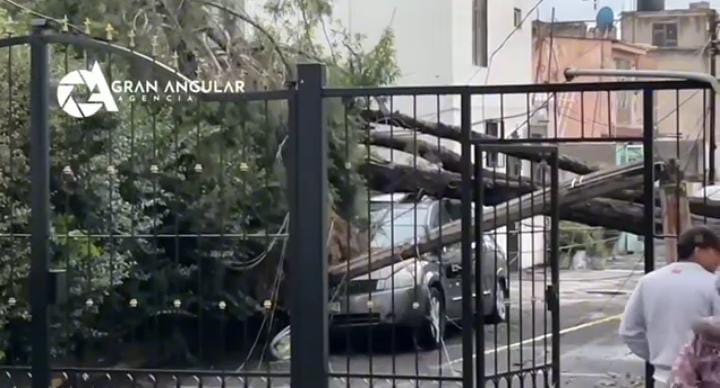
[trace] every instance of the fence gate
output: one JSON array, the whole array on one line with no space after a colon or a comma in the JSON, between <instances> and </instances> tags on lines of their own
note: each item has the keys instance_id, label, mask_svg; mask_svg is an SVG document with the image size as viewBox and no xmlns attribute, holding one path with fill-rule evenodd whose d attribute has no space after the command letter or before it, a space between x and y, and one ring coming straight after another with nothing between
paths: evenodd
<instances>
[{"instance_id":1,"label":"fence gate","mask_svg":"<svg viewBox=\"0 0 720 388\"><path fill-rule=\"evenodd\" d=\"M471 179L465 180L464 205L463 263L468 263L472 270L464 272L465 280L474 287L463 294L471 293L471 303L462 303L466 315L475 317L472 328L463 330L463 343L468 349L472 348L471 339L475 341L473 358L464 358L465 368L475 370L475 386L560 386L560 368L559 239L559 184L557 147L495 143L487 144L479 140L472 142L472 163L466 163L466 170L472 169ZM500 153L510 155L524 152L535 154L537 162L527 163L523 171L515 177L495 171L483 173L482 162L495 159ZM494 187L501 182L509 187L511 183L527 184L538 189L510 201L494 206L484 206L484 187ZM477 312L472 316L468 311Z\"/></svg>"},{"instance_id":2,"label":"fence gate","mask_svg":"<svg viewBox=\"0 0 720 388\"><path fill-rule=\"evenodd\" d=\"M56 31L44 20L37 20L29 36L13 36L0 40L1 73L0 174L3 178L0 237L2 274L0 292L0 387L265 387L290 385L290 368L273 369L264 354L279 318L276 309L280 285L271 281L264 297L250 297L248 270L266 266L271 276L281 277L285 247L289 219L284 182L273 182L272 170L280 169L294 91L250 92L226 92L210 86L194 93L191 80L157 56L140 54L131 42L129 48L85 35ZM141 86L128 92L115 89L128 83ZM120 80L122 74L141 74L140 79ZM278 262L268 263L272 251Z\"/></svg>"},{"instance_id":3,"label":"fence gate","mask_svg":"<svg viewBox=\"0 0 720 388\"><path fill-rule=\"evenodd\" d=\"M654 269L655 207L655 171L669 158L683 161L705 187L714 175L714 109L707 109L708 85L687 81L580 83L537 85L346 88L326 88L323 65L299 65L296 88L252 93L203 93L192 103L126 101L118 112L75 120L49 105L51 80L61 76L60 87L83 83L81 77L113 82L119 68L137 66L168 79L178 79L177 71L131 49L78 34L53 32L40 20L31 35L0 39L0 89L9 96L0 100L0 176L2 180L0 226L0 304L0 386L122 387L309 387L479 387L560 386L559 219L644 235L645 272ZM617 142L642 148L644 162L606 168L567 155L561 147L577 143L582 156L615 147ZM289 267L288 299L292 337L275 337L280 274ZM264 263L274 278L263 301L248 296L246 271ZM77 115L98 107L65 98L59 105ZM671 152L654 138L657 133L674 136ZM272 350L291 353L290 360L267 360ZM708 203L695 203L694 209L713 219ZM623 105L622 124L609 107ZM287 170L287 190L277 177ZM681 134L692 146L680 150ZM264 261L274 250L278 262ZM30 46L29 55L16 46Z\"/></svg>"}]
</instances>

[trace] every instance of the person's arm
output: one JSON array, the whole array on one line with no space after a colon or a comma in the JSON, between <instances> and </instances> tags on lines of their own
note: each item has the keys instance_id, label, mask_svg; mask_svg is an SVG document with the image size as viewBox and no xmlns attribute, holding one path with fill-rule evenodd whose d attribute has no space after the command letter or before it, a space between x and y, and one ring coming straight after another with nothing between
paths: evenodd
<instances>
[{"instance_id":1,"label":"person's arm","mask_svg":"<svg viewBox=\"0 0 720 388\"><path fill-rule=\"evenodd\" d=\"M632 294L626 305L619 329L619 334L623 341L628 346L632 353L645 360L649 360L649 352L646 329L643 305L642 282L640 282Z\"/></svg>"},{"instance_id":2,"label":"person's arm","mask_svg":"<svg viewBox=\"0 0 720 388\"><path fill-rule=\"evenodd\" d=\"M720 316L720 276L716 276L715 287L711 292L712 310L712 316Z\"/></svg>"}]
</instances>

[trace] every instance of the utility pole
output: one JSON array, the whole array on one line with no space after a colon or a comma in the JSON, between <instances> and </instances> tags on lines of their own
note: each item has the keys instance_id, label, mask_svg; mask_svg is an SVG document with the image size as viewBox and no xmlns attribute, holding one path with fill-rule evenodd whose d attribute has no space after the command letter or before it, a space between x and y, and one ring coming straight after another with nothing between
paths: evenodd
<instances>
[{"instance_id":1,"label":"utility pole","mask_svg":"<svg viewBox=\"0 0 720 388\"><path fill-rule=\"evenodd\" d=\"M715 183L716 155L716 112L716 93L712 92L710 95L709 101L711 112L710 119L709 160L710 168L708 178L708 185L712 185ZM713 9L710 15L710 20L709 24L710 32L710 46L709 50L710 60L710 74L715 78L717 78L717 69L718 41L718 16L717 11Z\"/></svg>"}]
</instances>

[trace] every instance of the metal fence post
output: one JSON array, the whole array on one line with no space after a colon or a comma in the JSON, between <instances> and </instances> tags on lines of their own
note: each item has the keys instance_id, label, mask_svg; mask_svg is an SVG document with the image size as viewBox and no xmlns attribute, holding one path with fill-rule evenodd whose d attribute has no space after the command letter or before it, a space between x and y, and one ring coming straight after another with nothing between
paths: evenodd
<instances>
[{"instance_id":1,"label":"metal fence post","mask_svg":"<svg viewBox=\"0 0 720 388\"><path fill-rule=\"evenodd\" d=\"M295 121L290 134L292 161L290 192L290 234L291 252L290 256L291 318L291 383L294 388L326 388L328 384L328 282L327 278L328 194L327 162L328 138L324 123L322 90L325 80L325 67L319 64L303 64L298 66L298 89L291 111Z\"/></svg>"},{"instance_id":2,"label":"metal fence post","mask_svg":"<svg viewBox=\"0 0 720 388\"><path fill-rule=\"evenodd\" d=\"M551 313L552 325L552 382L554 387L560 387L561 381L561 353L560 330L561 325L560 318L560 301L559 297L560 293L559 250L560 208L559 203L560 199L559 194L559 158L558 151L555 150L550 161L551 169L551 232L550 245L552 254L551 261L551 282L553 286L553 308Z\"/></svg>"},{"instance_id":3,"label":"metal fence post","mask_svg":"<svg viewBox=\"0 0 720 388\"><path fill-rule=\"evenodd\" d=\"M472 96L465 91L461 96L461 123L462 139L461 143L462 175L461 195L462 199L461 238L461 267L467 269L472 268L472 223L473 179L471 138L472 132L471 102ZM472 301L472 276L469 270L463 270L462 275L462 374L464 387L474 387L473 359L474 353L473 333L475 320ZM481 203L476 205L482 208ZM477 349L478 352L484 349Z\"/></svg>"},{"instance_id":4,"label":"metal fence post","mask_svg":"<svg viewBox=\"0 0 720 388\"><path fill-rule=\"evenodd\" d=\"M653 272L654 268L655 208L654 183L654 151L653 147L654 133L654 90L647 88L643 90L643 146L644 168L644 192L643 196L644 208L644 267L645 273ZM651 363L646 363L645 379L647 388L654 388L653 369Z\"/></svg>"},{"instance_id":5,"label":"metal fence post","mask_svg":"<svg viewBox=\"0 0 720 388\"><path fill-rule=\"evenodd\" d=\"M48 48L43 36L47 20L37 19L32 22L33 30L30 38L31 56L31 108L30 143L31 153L30 157L31 175L31 259L30 284L32 347L32 388L48 388L50 381L48 305L49 301L49 189L49 138L48 117L49 101L48 97L49 69Z\"/></svg>"}]
</instances>

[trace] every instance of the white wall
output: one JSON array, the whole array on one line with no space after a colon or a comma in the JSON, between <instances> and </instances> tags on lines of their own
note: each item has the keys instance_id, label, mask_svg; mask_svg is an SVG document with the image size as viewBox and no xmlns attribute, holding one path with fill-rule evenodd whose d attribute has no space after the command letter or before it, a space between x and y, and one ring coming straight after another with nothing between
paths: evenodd
<instances>
[{"instance_id":1,"label":"white wall","mask_svg":"<svg viewBox=\"0 0 720 388\"><path fill-rule=\"evenodd\" d=\"M457 85L483 85L487 76L487 70L474 66L472 59L472 0L454 0L448 3L452 9L453 83ZM490 69L489 84L530 83L532 78L531 65L531 22L532 16L519 30L515 32L494 58ZM524 16L532 6L531 2L527 0L513 0L497 1L489 0L488 5L488 50L490 54L497 49L514 28L513 19L514 8L519 8Z\"/></svg>"},{"instance_id":2,"label":"white wall","mask_svg":"<svg viewBox=\"0 0 720 388\"><path fill-rule=\"evenodd\" d=\"M353 33L366 34L368 47L375 44L386 26L392 27L396 37L396 59L402 74L395 84L399 86L470 85L484 85L487 77L488 84L530 83L532 79L531 38L531 25L529 21L512 36L493 59L489 74L487 69L472 65L472 0L439 1L435 0L335 0L334 17ZM497 49L514 28L513 13L515 6L525 15L534 3L528 0L508 0L504 1L489 1L488 8L488 49L490 53ZM415 112L411 98L397 98L393 108L429 120L437 120L437 97L418 98ZM474 97L473 102L473 122L500 116L499 97ZM440 98L440 118L443 122L458 125L460 121L460 101L458 97L444 97ZM525 96L506 96L504 102L504 112L505 116L525 112ZM524 118L506 121L506 128L510 131L524 122ZM476 130L484 130L483 126L478 123Z\"/></svg>"},{"instance_id":3,"label":"white wall","mask_svg":"<svg viewBox=\"0 0 720 388\"><path fill-rule=\"evenodd\" d=\"M442 85L452 82L450 50L449 42L451 38L449 28L452 24L450 9L445 1L429 0L335 0L333 17L341 22L350 33L366 35L369 48L376 44L386 27L390 27L395 34L396 60L401 70L401 75L395 84L400 85Z\"/></svg>"}]
</instances>

